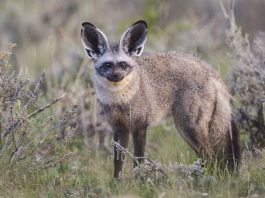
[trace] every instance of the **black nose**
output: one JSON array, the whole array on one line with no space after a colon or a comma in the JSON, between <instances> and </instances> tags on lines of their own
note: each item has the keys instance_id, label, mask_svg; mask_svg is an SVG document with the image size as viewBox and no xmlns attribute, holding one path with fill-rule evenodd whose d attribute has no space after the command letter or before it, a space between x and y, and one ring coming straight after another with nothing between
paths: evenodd
<instances>
[{"instance_id":1,"label":"black nose","mask_svg":"<svg viewBox=\"0 0 265 198\"><path fill-rule=\"evenodd\" d=\"M124 77L123 75L118 73L115 73L107 77L108 80L113 82L117 82L121 81Z\"/></svg>"}]
</instances>

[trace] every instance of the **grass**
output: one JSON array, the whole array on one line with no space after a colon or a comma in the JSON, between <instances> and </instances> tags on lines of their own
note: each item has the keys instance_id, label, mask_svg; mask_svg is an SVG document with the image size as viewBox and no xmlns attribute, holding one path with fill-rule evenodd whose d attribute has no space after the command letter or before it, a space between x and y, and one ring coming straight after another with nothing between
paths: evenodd
<instances>
[{"instance_id":1,"label":"grass","mask_svg":"<svg viewBox=\"0 0 265 198\"><path fill-rule=\"evenodd\" d=\"M87 148L83 143L80 147L80 137L75 139L67 148L71 154L69 158L61 161L53 167L44 169L22 166L28 164L25 162L21 162L11 168L9 167L1 171L0 176L0 196L7 197L103 197L133 195L137 197L201 197L205 196L212 197L249 197L257 193L261 197L265 195L265 172L264 168L265 160L263 151L263 157L254 159L249 155L243 160L239 176L233 176L227 175L221 176L206 174L201 178L196 179L196 177L190 178L173 171L169 169L170 164L179 163L188 164L193 163L196 157L175 131L170 123L166 123L161 126L153 128L148 134L147 155L152 159L157 159L163 164L162 168L168 174L168 178L164 178L158 175L144 180L135 177L132 166L132 160L127 157L124 167L123 179L119 182L112 179L113 163L113 156L97 149Z\"/></svg>"}]
</instances>

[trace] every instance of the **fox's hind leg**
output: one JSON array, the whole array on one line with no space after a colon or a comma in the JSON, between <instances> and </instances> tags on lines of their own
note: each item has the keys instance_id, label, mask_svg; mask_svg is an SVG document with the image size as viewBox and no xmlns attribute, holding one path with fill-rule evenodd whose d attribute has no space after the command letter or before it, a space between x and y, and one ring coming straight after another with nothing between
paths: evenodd
<instances>
[{"instance_id":1,"label":"fox's hind leg","mask_svg":"<svg viewBox=\"0 0 265 198\"><path fill-rule=\"evenodd\" d=\"M212 89L202 90L199 92L187 92L182 94L175 103L173 110L174 121L179 132L186 141L196 153L200 157L206 158L209 163L216 162L221 169L227 168L231 170L236 167L232 165L230 158L237 154L239 149L237 133L231 130L231 109L229 101L229 96L227 96L227 92L223 89L219 90L214 87ZM240 158L237 155L236 160ZM236 154L233 149L236 149Z\"/></svg>"},{"instance_id":2,"label":"fox's hind leg","mask_svg":"<svg viewBox=\"0 0 265 198\"><path fill-rule=\"evenodd\" d=\"M210 145L209 139L208 126L209 120L211 119L212 113L214 109L214 103L215 97L214 92L207 93L207 97L202 97L202 93L198 93L195 91L191 92L190 90L189 92L185 92L181 94L178 98L173 107L173 115L175 123L179 133L184 139L191 147L199 157L208 157L212 156L213 151Z\"/></svg>"},{"instance_id":3,"label":"fox's hind leg","mask_svg":"<svg viewBox=\"0 0 265 198\"><path fill-rule=\"evenodd\" d=\"M192 122L192 120L186 117L185 122L181 122L179 121L183 119L179 119L176 115L175 117L175 121L176 127L178 131L183 138L198 156L202 158L206 158L210 159L213 154L212 148L209 144L207 132L207 125L202 126L198 126Z\"/></svg>"}]
</instances>

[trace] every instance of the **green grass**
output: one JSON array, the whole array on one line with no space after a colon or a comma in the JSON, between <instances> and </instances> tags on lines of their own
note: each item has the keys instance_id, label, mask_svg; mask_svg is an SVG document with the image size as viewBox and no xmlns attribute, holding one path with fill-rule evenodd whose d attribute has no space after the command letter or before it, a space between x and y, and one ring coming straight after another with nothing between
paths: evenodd
<instances>
[{"instance_id":1,"label":"green grass","mask_svg":"<svg viewBox=\"0 0 265 198\"><path fill-rule=\"evenodd\" d=\"M147 155L154 160L156 159L163 163L163 168L166 173L170 173L167 178L159 177L153 177L149 180L142 180L134 177L132 165L132 160L127 157L124 166L123 180L117 181L112 179L113 163L112 165L113 157L105 153L94 148L89 148L82 144L78 138L67 148L72 152L71 156L67 159L62 161L55 166L45 169L34 169L34 167L27 167L27 160L11 167L6 167L0 174L0 196L5 197L106 197L120 195L133 195L141 197L159 197L163 195L165 197L201 197L207 193L209 197L246 197L256 193L261 196L265 194L265 175L264 166L265 162L264 157L255 159L248 157L243 160L239 176L221 176L206 174L203 179L196 181L190 182L188 178L177 177L175 173L167 169L170 163L173 164L177 162L186 163L191 163L197 158L184 142L180 138L176 131L170 123L166 123L159 127L153 128L148 134Z\"/></svg>"}]
</instances>

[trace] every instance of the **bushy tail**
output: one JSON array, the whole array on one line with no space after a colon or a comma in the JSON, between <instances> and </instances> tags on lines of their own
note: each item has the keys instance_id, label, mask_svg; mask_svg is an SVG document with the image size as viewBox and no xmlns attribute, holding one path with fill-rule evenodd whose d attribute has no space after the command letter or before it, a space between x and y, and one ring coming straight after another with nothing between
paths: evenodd
<instances>
[{"instance_id":1,"label":"bushy tail","mask_svg":"<svg viewBox=\"0 0 265 198\"><path fill-rule=\"evenodd\" d=\"M231 120L231 131L229 135L229 143L227 153L227 166L229 170L229 171L234 172L234 171L236 172L238 171L238 167L240 162L240 154L239 137L239 132L236 125L234 120Z\"/></svg>"}]
</instances>

